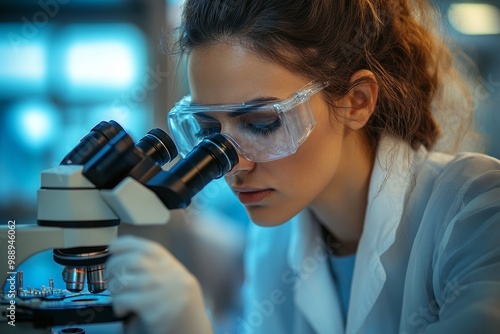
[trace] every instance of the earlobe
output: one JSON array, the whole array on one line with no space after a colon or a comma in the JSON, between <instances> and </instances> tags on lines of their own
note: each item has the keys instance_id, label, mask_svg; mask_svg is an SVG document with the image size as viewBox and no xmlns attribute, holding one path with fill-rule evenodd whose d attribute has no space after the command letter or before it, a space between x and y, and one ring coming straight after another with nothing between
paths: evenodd
<instances>
[{"instance_id":1,"label":"earlobe","mask_svg":"<svg viewBox=\"0 0 500 334\"><path fill-rule=\"evenodd\" d=\"M351 77L350 83L355 85L345 98L349 106L346 115L346 120L345 124L352 130L358 130L364 127L373 113L374 111L378 96L378 85L375 76L371 71L365 70L360 70Z\"/></svg>"}]
</instances>

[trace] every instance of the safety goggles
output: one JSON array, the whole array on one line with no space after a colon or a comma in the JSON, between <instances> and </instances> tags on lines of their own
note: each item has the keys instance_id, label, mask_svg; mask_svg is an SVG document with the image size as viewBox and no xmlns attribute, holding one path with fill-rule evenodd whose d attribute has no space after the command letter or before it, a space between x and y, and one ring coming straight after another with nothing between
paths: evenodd
<instances>
[{"instance_id":1,"label":"safety goggles","mask_svg":"<svg viewBox=\"0 0 500 334\"><path fill-rule=\"evenodd\" d=\"M317 82L313 81L294 93L292 97L281 101L253 101L249 103L214 105L203 105L192 103L189 95L181 99L168 114L168 123L175 143L181 156L185 156L199 143L206 137L214 133L220 133L226 136L233 144L240 155L246 159L255 162L264 162L283 158L295 153L300 145L308 138L316 123L309 106L309 98L328 86L328 82Z\"/></svg>"}]
</instances>

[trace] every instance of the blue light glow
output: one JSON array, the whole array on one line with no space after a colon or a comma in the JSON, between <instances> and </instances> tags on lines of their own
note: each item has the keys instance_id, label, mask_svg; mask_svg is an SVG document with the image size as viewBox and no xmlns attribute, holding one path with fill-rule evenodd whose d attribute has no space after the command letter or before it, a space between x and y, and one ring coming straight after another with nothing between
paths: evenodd
<instances>
[{"instance_id":1,"label":"blue light glow","mask_svg":"<svg viewBox=\"0 0 500 334\"><path fill-rule=\"evenodd\" d=\"M52 143L59 131L60 118L58 113L54 106L46 102L32 101L14 105L8 112L8 128L14 138L25 147L29 149L34 149L34 152L38 152Z\"/></svg>"},{"instance_id":2,"label":"blue light glow","mask_svg":"<svg viewBox=\"0 0 500 334\"><path fill-rule=\"evenodd\" d=\"M78 86L102 86L110 88L117 88L121 89L129 87L133 84L137 73L136 62L132 46L123 42L110 40L106 41L88 41L76 42L68 47L66 59L66 70L70 84Z\"/></svg>"},{"instance_id":3,"label":"blue light glow","mask_svg":"<svg viewBox=\"0 0 500 334\"><path fill-rule=\"evenodd\" d=\"M147 69L146 54L146 44L144 36L135 26L128 24L76 24L67 26L61 31L56 50L56 56L53 61L54 70L58 72L56 86L64 100L73 102L99 100L109 100L129 91L138 84Z\"/></svg>"},{"instance_id":4,"label":"blue light glow","mask_svg":"<svg viewBox=\"0 0 500 334\"><path fill-rule=\"evenodd\" d=\"M42 93L45 89L47 70L46 62L47 58L47 45L46 36L40 32L35 38L26 38L22 33L22 25L14 24L2 24L0 27L0 53L1 57L0 68L0 87L1 85L0 95L9 97L29 93Z\"/></svg>"},{"instance_id":5,"label":"blue light glow","mask_svg":"<svg viewBox=\"0 0 500 334\"><path fill-rule=\"evenodd\" d=\"M48 116L44 112L40 110L33 109L31 110L27 110L22 117L21 121L26 133L30 136L32 140L37 142L42 141L50 135L50 121Z\"/></svg>"}]
</instances>

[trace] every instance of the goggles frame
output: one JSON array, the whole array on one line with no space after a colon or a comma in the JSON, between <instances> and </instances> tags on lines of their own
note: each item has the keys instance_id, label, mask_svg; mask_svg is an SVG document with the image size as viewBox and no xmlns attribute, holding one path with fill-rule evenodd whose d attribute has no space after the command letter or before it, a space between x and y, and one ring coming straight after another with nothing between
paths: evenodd
<instances>
[{"instance_id":1,"label":"goggles frame","mask_svg":"<svg viewBox=\"0 0 500 334\"><path fill-rule=\"evenodd\" d=\"M308 137L316 124L308 103L311 97L321 91L328 86L328 82L311 81L293 94L290 98L278 101L224 104L193 104L190 95L184 96L171 110L168 115L168 124L175 143L181 156L185 155L207 136L197 136L194 123L194 114L206 114L225 113L229 115L233 114L243 114L242 110L265 110L275 112L284 128L284 136L288 142L273 150L271 147L265 155L266 149L262 147L254 148L243 147L234 136L229 133L219 131L231 141L240 155L246 159L255 162L265 162L283 158L296 152L298 148ZM297 115L293 115L293 110L297 110Z\"/></svg>"}]
</instances>

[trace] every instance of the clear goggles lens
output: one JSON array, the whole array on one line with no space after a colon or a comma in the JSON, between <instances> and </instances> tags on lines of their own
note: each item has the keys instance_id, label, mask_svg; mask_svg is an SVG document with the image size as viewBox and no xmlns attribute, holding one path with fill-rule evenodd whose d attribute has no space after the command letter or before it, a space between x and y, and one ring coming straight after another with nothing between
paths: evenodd
<instances>
[{"instance_id":1,"label":"clear goggles lens","mask_svg":"<svg viewBox=\"0 0 500 334\"><path fill-rule=\"evenodd\" d=\"M234 145L239 154L246 159L255 162L264 162L279 159L295 153L300 145L308 138L316 123L309 106L310 97L325 88L329 84L325 83L311 82L296 93L290 98L282 101L216 105L200 105L191 103L191 96L186 96L177 103L168 115L168 123L174 140L181 156L185 156L199 143L206 137L214 133L220 133L226 136Z\"/></svg>"}]
</instances>

